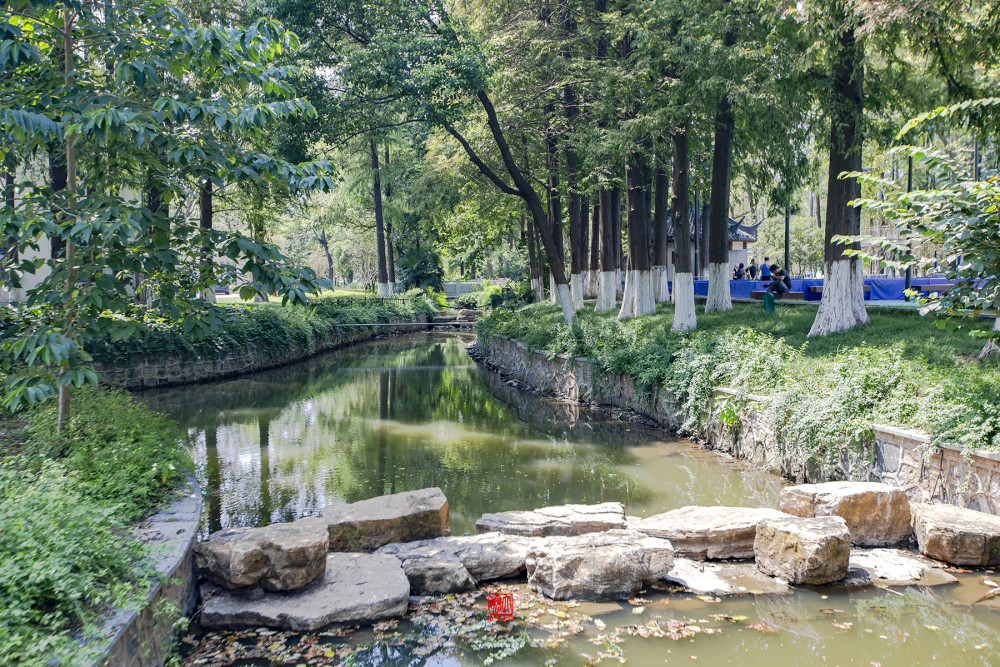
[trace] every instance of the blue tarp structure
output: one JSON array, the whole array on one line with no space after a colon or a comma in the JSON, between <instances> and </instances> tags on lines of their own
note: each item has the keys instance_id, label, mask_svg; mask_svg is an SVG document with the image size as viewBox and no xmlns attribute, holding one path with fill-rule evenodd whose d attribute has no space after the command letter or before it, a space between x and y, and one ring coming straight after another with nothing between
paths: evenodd
<instances>
[{"instance_id":1,"label":"blue tarp structure","mask_svg":"<svg viewBox=\"0 0 1000 667\"><path fill-rule=\"evenodd\" d=\"M871 290L864 296L868 300L904 300L905 278L893 278L873 276L864 278L864 284L870 286ZM730 280L731 298L751 299L751 291L765 291L771 281L749 280ZM792 291L803 292L805 300L814 301L819 301L822 296L820 292L809 292L808 288L812 286L822 286L824 282L823 278L802 279L792 278ZM947 282L946 278L942 275L927 277L913 277L910 284L915 287L922 285ZM694 292L696 296L708 296L708 280L695 280L694 285Z\"/></svg>"}]
</instances>

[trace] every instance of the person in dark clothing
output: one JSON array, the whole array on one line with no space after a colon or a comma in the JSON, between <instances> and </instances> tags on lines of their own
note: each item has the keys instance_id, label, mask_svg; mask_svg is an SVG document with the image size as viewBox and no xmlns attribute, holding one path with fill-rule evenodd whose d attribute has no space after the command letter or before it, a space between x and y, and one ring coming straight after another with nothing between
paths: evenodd
<instances>
[{"instance_id":1,"label":"person in dark clothing","mask_svg":"<svg viewBox=\"0 0 1000 667\"><path fill-rule=\"evenodd\" d=\"M740 263L737 268L734 269L734 280L741 280L745 279L745 271L744 264Z\"/></svg>"},{"instance_id":2,"label":"person in dark clothing","mask_svg":"<svg viewBox=\"0 0 1000 667\"><path fill-rule=\"evenodd\" d=\"M750 280L756 280L758 269L755 259L752 259L749 266L747 267L746 272Z\"/></svg>"},{"instance_id":3,"label":"person in dark clothing","mask_svg":"<svg viewBox=\"0 0 1000 667\"><path fill-rule=\"evenodd\" d=\"M769 271L772 282L767 288L767 292L772 293L786 293L791 291L791 278L787 271L776 264L769 266Z\"/></svg>"}]
</instances>

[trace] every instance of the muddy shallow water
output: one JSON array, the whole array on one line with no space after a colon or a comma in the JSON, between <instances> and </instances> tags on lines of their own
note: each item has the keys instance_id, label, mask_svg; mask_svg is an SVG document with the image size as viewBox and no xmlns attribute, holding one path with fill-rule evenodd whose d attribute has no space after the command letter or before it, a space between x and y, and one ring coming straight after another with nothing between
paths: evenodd
<instances>
[{"instance_id":1,"label":"muddy shallow water","mask_svg":"<svg viewBox=\"0 0 1000 667\"><path fill-rule=\"evenodd\" d=\"M230 526L256 526L316 514L323 506L431 486L441 486L449 500L453 535L470 532L481 513L567 503L623 502L631 515L644 516L691 504L775 505L782 483L779 479L626 420L521 392L476 367L464 351L469 337L422 333L375 341L324 355L294 366L218 383L147 392L139 397L178 420L192 436L198 478L206 494L202 533ZM787 595L701 599L688 593L652 589L631 603L569 605L547 602L517 583L500 585L516 594L519 621L500 630L485 623L484 597L463 596L413 608L410 620L353 631L338 629L312 635L265 632L200 634L195 623L183 643L186 664L267 665L271 664L480 665L492 658L499 664L585 664L589 661L641 664L688 663L750 665L1000 665L1000 611L972 603L991 589L983 580L993 573L959 573L960 584L935 588L843 590L828 587L798 589Z\"/></svg>"}]
</instances>

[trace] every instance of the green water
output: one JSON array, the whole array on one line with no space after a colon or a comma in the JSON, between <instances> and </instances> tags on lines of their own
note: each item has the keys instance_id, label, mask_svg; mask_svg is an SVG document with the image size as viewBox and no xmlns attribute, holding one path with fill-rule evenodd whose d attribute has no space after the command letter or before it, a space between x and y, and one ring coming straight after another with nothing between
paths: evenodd
<instances>
[{"instance_id":1,"label":"green water","mask_svg":"<svg viewBox=\"0 0 1000 667\"><path fill-rule=\"evenodd\" d=\"M474 365L464 350L471 338L453 335L415 334L363 344L291 367L223 382L144 393L144 401L176 418L191 433L199 480L205 492L204 533L231 526L254 526L316 514L323 506L438 485L449 498L454 535L470 532L481 513L567 503L623 502L629 514L643 516L690 504L776 505L781 480L627 421L517 391ZM973 603L989 589L979 572L959 575L960 584L935 588L846 591L834 588L801 588L785 596L743 596L709 603L690 594L648 591L641 616L626 602L568 608L552 603L580 622L580 631L548 648L527 647L500 663L581 665L604 651L621 652L630 664L821 665L1000 665L1000 611ZM312 660L298 650L298 643L314 641L335 651L347 645L362 649L350 659L361 665L482 665L492 652L464 636L449 636L438 622L416 627L405 620L373 648L371 630L315 637L280 634L282 650L225 659L209 648L231 641L246 649L261 638L199 632L196 623L185 639L185 664L256 665L337 664L344 657ZM601 638L616 628L680 620L713 631L683 639L626 637L619 645ZM538 621L527 632L536 643L551 642L554 631ZM737 623L711 617L714 613L748 617ZM767 633L748 627L752 623L765 623ZM606 657L601 664L619 664L616 658Z\"/></svg>"}]
</instances>

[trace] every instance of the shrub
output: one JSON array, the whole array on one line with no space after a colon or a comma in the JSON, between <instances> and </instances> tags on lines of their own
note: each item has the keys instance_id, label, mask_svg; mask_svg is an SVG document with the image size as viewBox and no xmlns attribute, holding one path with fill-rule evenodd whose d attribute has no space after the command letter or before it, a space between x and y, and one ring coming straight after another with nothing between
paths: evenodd
<instances>
[{"instance_id":1,"label":"shrub","mask_svg":"<svg viewBox=\"0 0 1000 667\"><path fill-rule=\"evenodd\" d=\"M90 664L96 646L80 644L80 640L91 637L109 609L125 606L136 608L144 601L153 571L145 558L144 545L127 536L128 527L92 498L89 488L59 464L46 463L36 470L17 469L10 460L0 463L0 663L13 667L53 664Z\"/></svg>"},{"instance_id":2,"label":"shrub","mask_svg":"<svg viewBox=\"0 0 1000 667\"><path fill-rule=\"evenodd\" d=\"M479 292L472 292L460 295L453 301L453 307L461 309L473 309L478 308L479 302Z\"/></svg>"},{"instance_id":3,"label":"shrub","mask_svg":"<svg viewBox=\"0 0 1000 667\"><path fill-rule=\"evenodd\" d=\"M73 401L70 419L63 433L56 433L57 407L52 403L28 413L27 441L21 448L23 464L40 469L46 459L54 459L76 477L79 492L95 502L112 509L116 515L126 520L139 519L179 485L191 465L182 433L167 417L134 400L123 390L86 388L73 391Z\"/></svg>"}]
</instances>

